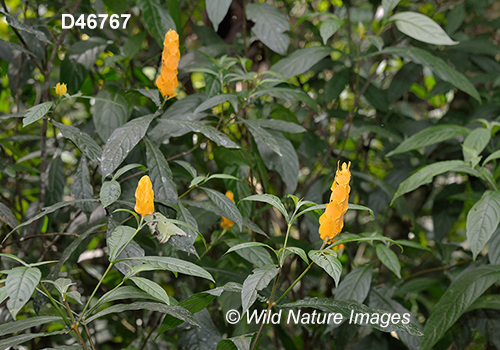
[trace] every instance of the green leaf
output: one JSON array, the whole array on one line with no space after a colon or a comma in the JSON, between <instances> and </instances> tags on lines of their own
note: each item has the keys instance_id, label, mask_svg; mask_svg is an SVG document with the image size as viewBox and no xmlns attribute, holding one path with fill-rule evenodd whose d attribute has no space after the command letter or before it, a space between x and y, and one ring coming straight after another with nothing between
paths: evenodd
<instances>
[{"instance_id":1,"label":"green leaf","mask_svg":"<svg viewBox=\"0 0 500 350\"><path fill-rule=\"evenodd\" d=\"M128 107L128 104L123 92L113 85L107 85L100 90L96 97L93 114L93 120L96 131L102 141L106 143L115 130L125 124L130 116L130 111Z\"/></svg>"},{"instance_id":2,"label":"green leaf","mask_svg":"<svg viewBox=\"0 0 500 350\"><path fill-rule=\"evenodd\" d=\"M246 334L229 338L223 339L218 343L216 350L250 350L252 340L253 340L255 333Z\"/></svg>"},{"instance_id":3,"label":"green leaf","mask_svg":"<svg viewBox=\"0 0 500 350\"><path fill-rule=\"evenodd\" d=\"M255 120L251 120L251 123L255 125L260 127L272 129L285 132L294 133L302 133L307 131L300 125L292 122L288 122L283 120L273 119L257 119Z\"/></svg>"},{"instance_id":4,"label":"green leaf","mask_svg":"<svg viewBox=\"0 0 500 350\"><path fill-rule=\"evenodd\" d=\"M40 269L23 266L13 268L9 273L5 282L5 286L9 299L7 302L7 307L13 318L15 320L18 313L21 309L30 299L41 277Z\"/></svg>"},{"instance_id":5,"label":"green leaf","mask_svg":"<svg viewBox=\"0 0 500 350\"><path fill-rule=\"evenodd\" d=\"M12 259L18 262L27 267L31 266L25 262L21 259L11 254L5 253L0 253L0 257L4 257Z\"/></svg>"},{"instance_id":6,"label":"green leaf","mask_svg":"<svg viewBox=\"0 0 500 350\"><path fill-rule=\"evenodd\" d=\"M472 304L478 298L492 285L500 279L500 265L487 265L473 268L465 272L458 277L445 292L433 309L424 327L424 332L425 336L422 340L420 346L421 350L427 350L432 348L442 337L446 332Z\"/></svg>"},{"instance_id":7,"label":"green leaf","mask_svg":"<svg viewBox=\"0 0 500 350\"><path fill-rule=\"evenodd\" d=\"M391 202L391 206L395 201L396 199L403 195L416 189L422 185L432 182L434 176L450 171L457 172L462 172L479 177L481 177L481 174L468 166L468 164L463 161L455 160L445 161L425 166L415 172L407 179L400 184Z\"/></svg>"},{"instance_id":8,"label":"green leaf","mask_svg":"<svg viewBox=\"0 0 500 350\"><path fill-rule=\"evenodd\" d=\"M139 257L123 259L124 260L137 260L152 266L156 270L166 270L170 271L203 278L207 279L215 283L213 277L204 269L190 262L176 258L155 256L146 256L144 257ZM131 270L135 271L140 270L142 265L138 265ZM142 268L142 271L147 271L147 269Z\"/></svg>"},{"instance_id":9,"label":"green leaf","mask_svg":"<svg viewBox=\"0 0 500 350\"><path fill-rule=\"evenodd\" d=\"M327 19L321 23L320 30L320 35L323 40L323 44L326 45L329 38L337 32L342 26L343 22L339 19Z\"/></svg>"},{"instance_id":10,"label":"green leaf","mask_svg":"<svg viewBox=\"0 0 500 350\"><path fill-rule=\"evenodd\" d=\"M336 286L338 285L342 271L342 266L341 262L337 258L336 253L330 249L327 249L322 251L314 250L310 250L308 254L311 259L334 279Z\"/></svg>"},{"instance_id":11,"label":"green leaf","mask_svg":"<svg viewBox=\"0 0 500 350\"><path fill-rule=\"evenodd\" d=\"M1 221L8 225L12 228L15 228L18 224L18 222L15 216L9 208L4 204L0 202L0 221Z\"/></svg>"},{"instance_id":12,"label":"green leaf","mask_svg":"<svg viewBox=\"0 0 500 350\"><path fill-rule=\"evenodd\" d=\"M392 54L408 58L414 62L431 68L436 76L449 83L460 90L468 94L479 102L481 103L481 97L476 89L464 74L461 73L449 66L443 59L439 58L424 50L416 47L390 47L376 53L379 54Z\"/></svg>"},{"instance_id":13,"label":"green leaf","mask_svg":"<svg viewBox=\"0 0 500 350\"><path fill-rule=\"evenodd\" d=\"M467 135L470 133L470 129L456 125L439 125L428 127L406 139L393 150L387 154L387 157L417 149L419 149L431 145L459 136Z\"/></svg>"},{"instance_id":14,"label":"green leaf","mask_svg":"<svg viewBox=\"0 0 500 350\"><path fill-rule=\"evenodd\" d=\"M241 179L237 177L227 174L213 174L208 177L207 180L208 181L212 179L223 179L232 180L241 181Z\"/></svg>"},{"instance_id":15,"label":"green leaf","mask_svg":"<svg viewBox=\"0 0 500 350\"><path fill-rule=\"evenodd\" d=\"M290 27L286 16L273 6L265 3L248 3L245 8L246 18L254 22L254 26L252 28L252 32L256 35L259 40L272 50L282 55L286 54L290 40L289 36L283 32L289 31Z\"/></svg>"},{"instance_id":16,"label":"green leaf","mask_svg":"<svg viewBox=\"0 0 500 350\"><path fill-rule=\"evenodd\" d=\"M147 293L136 287L132 286L121 286L104 294L93 307L93 309L101 304L110 302L118 300L133 299L148 299L152 300L157 301L157 299Z\"/></svg>"},{"instance_id":17,"label":"green leaf","mask_svg":"<svg viewBox=\"0 0 500 350\"><path fill-rule=\"evenodd\" d=\"M190 312L194 314L204 309L211 303L215 296L207 293L198 293L194 294L187 299L178 304L185 308ZM158 331L158 335L163 333L178 326L182 324L182 321L176 318L169 315L166 315Z\"/></svg>"},{"instance_id":18,"label":"green leaf","mask_svg":"<svg viewBox=\"0 0 500 350\"><path fill-rule=\"evenodd\" d=\"M459 43L452 40L448 35L434 20L423 14L415 12L400 12L387 19L390 21L395 21L397 28L403 33L417 40L427 43L437 45L455 45Z\"/></svg>"},{"instance_id":19,"label":"green leaf","mask_svg":"<svg viewBox=\"0 0 500 350\"><path fill-rule=\"evenodd\" d=\"M169 297L165 290L161 286L155 282L145 278L139 277L131 277L130 279L141 289L158 300L161 301L167 305L170 305Z\"/></svg>"},{"instance_id":20,"label":"green leaf","mask_svg":"<svg viewBox=\"0 0 500 350\"><path fill-rule=\"evenodd\" d=\"M50 164L49 173L48 172L47 191L45 200L45 204L50 205L57 203L61 201L64 193L64 189L66 181L64 170L64 165L62 161L60 156L56 156Z\"/></svg>"},{"instance_id":21,"label":"green leaf","mask_svg":"<svg viewBox=\"0 0 500 350\"><path fill-rule=\"evenodd\" d=\"M248 127L257 144L258 145L262 144L266 144L269 148L280 156L282 155L280 150L280 146L273 136L267 131L259 126L255 120L244 120L245 125Z\"/></svg>"},{"instance_id":22,"label":"green leaf","mask_svg":"<svg viewBox=\"0 0 500 350\"><path fill-rule=\"evenodd\" d=\"M102 184L100 192L100 200L104 208L105 208L115 202L120 197L121 193L121 189L120 185L117 181L113 180L109 181L106 181Z\"/></svg>"},{"instance_id":23,"label":"green leaf","mask_svg":"<svg viewBox=\"0 0 500 350\"><path fill-rule=\"evenodd\" d=\"M142 172L146 170L146 167L144 165L136 163L132 164L128 164L117 170L113 177L112 176L112 180L116 180L121 176L132 169L141 168Z\"/></svg>"},{"instance_id":24,"label":"green leaf","mask_svg":"<svg viewBox=\"0 0 500 350\"><path fill-rule=\"evenodd\" d=\"M485 128L477 128L472 131L465 139L463 145L463 153L465 162L472 163L472 166L475 167L479 161L479 159L473 162L474 159L478 158L479 154L483 151L488 144L491 138L491 131ZM469 150L473 153L471 155L465 150Z\"/></svg>"},{"instance_id":25,"label":"green leaf","mask_svg":"<svg viewBox=\"0 0 500 350\"><path fill-rule=\"evenodd\" d=\"M268 248L276 254L273 248L268 245L264 243L258 242L247 242L245 243L238 244L236 245L231 247L224 255L229 254L227 253L233 252L238 250L243 249L260 246L260 247L264 247Z\"/></svg>"},{"instance_id":26,"label":"green leaf","mask_svg":"<svg viewBox=\"0 0 500 350\"><path fill-rule=\"evenodd\" d=\"M149 171L149 176L151 180L155 197L158 200L171 202L177 204L178 197L176 184L174 183L171 170L163 154L157 146L153 144L151 140L147 137L143 139L146 146L147 163Z\"/></svg>"},{"instance_id":27,"label":"green leaf","mask_svg":"<svg viewBox=\"0 0 500 350\"><path fill-rule=\"evenodd\" d=\"M166 314L170 315L190 324L195 326L199 326L198 323L192 314L184 308L180 306L171 306L160 303L146 302L136 302L129 304L120 304L109 307L86 319L82 322L83 326L97 319L112 313L121 313L127 311L142 310L155 311Z\"/></svg>"},{"instance_id":28,"label":"green leaf","mask_svg":"<svg viewBox=\"0 0 500 350\"><path fill-rule=\"evenodd\" d=\"M23 127L25 127L39 120L45 116L54 104L53 102L45 102L34 106L27 110L26 114L23 120Z\"/></svg>"},{"instance_id":29,"label":"green leaf","mask_svg":"<svg viewBox=\"0 0 500 350\"><path fill-rule=\"evenodd\" d=\"M500 223L500 191L495 191L495 192L487 190L484 193L481 199L472 207L467 216L466 233L473 255L474 260L484 247L491 237L493 233L497 228Z\"/></svg>"},{"instance_id":30,"label":"green leaf","mask_svg":"<svg viewBox=\"0 0 500 350\"><path fill-rule=\"evenodd\" d=\"M348 206L348 210L357 210L368 211L371 216L375 219L375 217L374 213L372 209L365 206L353 204L349 203Z\"/></svg>"},{"instance_id":31,"label":"green leaf","mask_svg":"<svg viewBox=\"0 0 500 350\"><path fill-rule=\"evenodd\" d=\"M273 264L273 260L268 250L263 247L253 246L254 247L249 247L241 249L237 249L235 252L244 259L256 266L259 267L266 265ZM241 243L241 240L233 239L235 240L225 240L225 244L226 242L231 248Z\"/></svg>"},{"instance_id":32,"label":"green leaf","mask_svg":"<svg viewBox=\"0 0 500 350\"><path fill-rule=\"evenodd\" d=\"M306 93L302 90L288 88L275 87L268 89L260 89L249 97L253 98L257 98L261 96L269 96L281 99L288 101L293 99L302 102L309 107L314 109L317 113L318 109L317 102L313 99Z\"/></svg>"},{"instance_id":33,"label":"green leaf","mask_svg":"<svg viewBox=\"0 0 500 350\"><path fill-rule=\"evenodd\" d=\"M57 127L65 138L70 139L86 157L98 164L100 164L100 160L102 155L102 149L91 136L77 128L72 126L70 126L51 120L51 124Z\"/></svg>"},{"instance_id":34,"label":"green leaf","mask_svg":"<svg viewBox=\"0 0 500 350\"><path fill-rule=\"evenodd\" d=\"M308 72L312 67L324 58L330 55L333 50L331 47L314 46L297 50L285 58L282 59L275 64L271 66L270 70L280 74L286 79L288 79L294 76Z\"/></svg>"},{"instance_id":35,"label":"green leaf","mask_svg":"<svg viewBox=\"0 0 500 350\"><path fill-rule=\"evenodd\" d=\"M353 270L348 274L345 277L339 285L335 294L335 300L354 300L362 304L370 291L373 269L372 265L364 265L366 266L359 267Z\"/></svg>"},{"instance_id":36,"label":"green leaf","mask_svg":"<svg viewBox=\"0 0 500 350\"><path fill-rule=\"evenodd\" d=\"M242 201L255 201L268 203L280 211L284 217L287 222L289 221L289 216L285 208L278 197L270 194L261 194L257 195L253 195L242 199Z\"/></svg>"},{"instance_id":37,"label":"green leaf","mask_svg":"<svg viewBox=\"0 0 500 350\"><path fill-rule=\"evenodd\" d=\"M43 31L40 31L33 28L32 27L20 22L13 16L1 9L0 12L1 13L5 16L6 22L12 27L17 29L35 36L36 38L37 39L47 44L52 44Z\"/></svg>"},{"instance_id":38,"label":"green leaf","mask_svg":"<svg viewBox=\"0 0 500 350\"><path fill-rule=\"evenodd\" d=\"M167 32L171 29L177 31L175 23L170 14L166 9L162 7L160 3L156 0L137 0L137 6L141 9L142 15L151 34L161 48L163 47L164 38Z\"/></svg>"},{"instance_id":39,"label":"green leaf","mask_svg":"<svg viewBox=\"0 0 500 350\"><path fill-rule=\"evenodd\" d=\"M225 214L224 216L237 224L240 230L242 229L242 218L241 214L236 206L230 199L220 192L207 188L200 188L206 192L208 196L221 211Z\"/></svg>"},{"instance_id":40,"label":"green leaf","mask_svg":"<svg viewBox=\"0 0 500 350\"><path fill-rule=\"evenodd\" d=\"M500 150L494 152L487 157L483 163L483 167L488 163L493 160L498 159L500 158Z\"/></svg>"},{"instance_id":41,"label":"green leaf","mask_svg":"<svg viewBox=\"0 0 500 350\"><path fill-rule=\"evenodd\" d=\"M397 240L396 242L400 245L422 250L432 251L430 248L422 246L421 244L408 240Z\"/></svg>"},{"instance_id":42,"label":"green leaf","mask_svg":"<svg viewBox=\"0 0 500 350\"><path fill-rule=\"evenodd\" d=\"M136 230L128 226L124 226L120 225L115 228L111 234L107 241L109 250L109 261L112 262L116 260L119 252L123 247L126 244L130 241L135 234Z\"/></svg>"},{"instance_id":43,"label":"green leaf","mask_svg":"<svg viewBox=\"0 0 500 350\"><path fill-rule=\"evenodd\" d=\"M287 247L286 246L285 251L290 252L290 253L284 253L283 256L283 261L280 261L281 264L283 264L283 262L287 255L290 255L288 254L292 253L297 255L307 264L309 264L309 260L307 257L307 255L303 249L296 247Z\"/></svg>"},{"instance_id":44,"label":"green leaf","mask_svg":"<svg viewBox=\"0 0 500 350\"><path fill-rule=\"evenodd\" d=\"M270 282L277 274L279 270L279 265L270 264L254 269L252 273L245 280L243 284L241 295L242 301L242 311L241 315L244 315L247 311L253 304L257 298L257 292L267 287Z\"/></svg>"},{"instance_id":45,"label":"green leaf","mask_svg":"<svg viewBox=\"0 0 500 350\"><path fill-rule=\"evenodd\" d=\"M7 334L10 334L41 325L53 322L63 323L62 317L58 316L33 316L35 317L30 317L22 320L6 323L0 325L0 336L3 336Z\"/></svg>"},{"instance_id":46,"label":"green leaf","mask_svg":"<svg viewBox=\"0 0 500 350\"><path fill-rule=\"evenodd\" d=\"M111 175L119 166L129 153L145 135L150 123L156 116L156 114L151 114L149 115L134 119L124 125L113 131L112 135L108 139L104 147L101 162L101 169L104 177Z\"/></svg>"},{"instance_id":47,"label":"green leaf","mask_svg":"<svg viewBox=\"0 0 500 350\"><path fill-rule=\"evenodd\" d=\"M383 244L377 244L375 248L376 248L376 252L378 257L385 266L394 273L397 277L401 279L401 275L400 273L401 267L397 255L389 248Z\"/></svg>"},{"instance_id":48,"label":"green leaf","mask_svg":"<svg viewBox=\"0 0 500 350\"><path fill-rule=\"evenodd\" d=\"M497 229L492 235L489 242L488 243L488 259L490 264L496 265L500 264L500 228L497 228Z\"/></svg>"},{"instance_id":49,"label":"green leaf","mask_svg":"<svg viewBox=\"0 0 500 350\"><path fill-rule=\"evenodd\" d=\"M160 119L157 121L163 124L168 124L173 126L177 126L181 125L187 128L193 132L197 132L201 133L208 138L218 144L226 148L232 148L239 149L240 147L225 134L213 127L208 125L201 121L198 122L186 120Z\"/></svg>"},{"instance_id":50,"label":"green leaf","mask_svg":"<svg viewBox=\"0 0 500 350\"><path fill-rule=\"evenodd\" d=\"M52 282L61 295L64 295L67 291L70 286L76 284L71 281L71 279L63 278L58 278L56 281Z\"/></svg>"},{"instance_id":51,"label":"green leaf","mask_svg":"<svg viewBox=\"0 0 500 350\"><path fill-rule=\"evenodd\" d=\"M14 346L24 343L33 339L52 336L59 335L67 333L67 331L63 330L62 331L58 331L43 333L32 333L22 334L4 339L0 341L0 350L10 349ZM58 350L64 350L63 347L58 347Z\"/></svg>"},{"instance_id":52,"label":"green leaf","mask_svg":"<svg viewBox=\"0 0 500 350\"><path fill-rule=\"evenodd\" d=\"M197 231L192 230L188 229L186 232L187 236L183 237L179 236L172 236L168 243L176 248L198 256L197 252L193 244L198 236ZM198 225L196 220L188 209L186 209L181 201L178 201L177 219L183 221L188 224L192 226L198 231Z\"/></svg>"},{"instance_id":53,"label":"green leaf","mask_svg":"<svg viewBox=\"0 0 500 350\"><path fill-rule=\"evenodd\" d=\"M372 319L372 315L376 314L381 315L388 312L382 310L372 309L363 304L350 300L335 300L328 298L311 298L291 303L280 305L277 307L284 308L314 308L325 312L342 314L343 318L349 320L351 316L351 313L355 314L368 314L370 319ZM404 331L413 335L423 336L422 332L414 325L410 323L406 325L401 322L393 323L389 320L390 330L387 328L382 326L382 322L373 323L368 323L369 326L384 332L391 332L394 328L400 331ZM352 323L355 323L355 317L353 317ZM364 322L363 325L367 325Z\"/></svg>"},{"instance_id":54,"label":"green leaf","mask_svg":"<svg viewBox=\"0 0 500 350\"><path fill-rule=\"evenodd\" d=\"M233 107L233 108L236 113L238 110L238 97L234 94L219 94L221 95L216 95L209 98L198 106L194 111L195 114L198 113L202 112L208 109L210 109L219 105L226 102L230 102ZM222 0L215 0L218 1L224 1Z\"/></svg>"},{"instance_id":55,"label":"green leaf","mask_svg":"<svg viewBox=\"0 0 500 350\"><path fill-rule=\"evenodd\" d=\"M158 108L160 108L162 103L160 99L159 92L158 90L154 89L136 89L138 92L152 100Z\"/></svg>"},{"instance_id":56,"label":"green leaf","mask_svg":"<svg viewBox=\"0 0 500 350\"><path fill-rule=\"evenodd\" d=\"M197 177L197 173L196 169L187 162L185 161L176 160L174 162L183 167L193 178Z\"/></svg>"},{"instance_id":57,"label":"green leaf","mask_svg":"<svg viewBox=\"0 0 500 350\"><path fill-rule=\"evenodd\" d=\"M398 5L401 0L382 0L382 6L384 10L384 15L385 17L388 16L391 11Z\"/></svg>"},{"instance_id":58,"label":"green leaf","mask_svg":"<svg viewBox=\"0 0 500 350\"><path fill-rule=\"evenodd\" d=\"M479 298L472 303L465 312L474 311L472 310L481 309L491 309L500 310L500 295L496 294L488 294L490 295L485 295Z\"/></svg>"},{"instance_id":59,"label":"green leaf","mask_svg":"<svg viewBox=\"0 0 500 350\"><path fill-rule=\"evenodd\" d=\"M73 179L72 188L72 194L75 199L93 199L93 188L90 182L90 174L88 169L87 162L85 155L82 155L78 168ZM87 217L91 217L90 216L93 210L94 206L92 202L83 202L76 205L84 212Z\"/></svg>"}]
</instances>

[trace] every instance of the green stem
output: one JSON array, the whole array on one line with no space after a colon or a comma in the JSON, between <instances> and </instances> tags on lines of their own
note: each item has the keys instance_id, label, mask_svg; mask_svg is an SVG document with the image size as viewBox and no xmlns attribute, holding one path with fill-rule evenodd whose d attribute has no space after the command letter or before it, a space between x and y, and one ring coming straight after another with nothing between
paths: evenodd
<instances>
[{"instance_id":1,"label":"green stem","mask_svg":"<svg viewBox=\"0 0 500 350\"><path fill-rule=\"evenodd\" d=\"M213 247L224 235L227 231L227 229L223 229L219 237L218 236L214 243L209 245L205 251L200 257L198 260L198 261L202 259Z\"/></svg>"},{"instance_id":2,"label":"green stem","mask_svg":"<svg viewBox=\"0 0 500 350\"><path fill-rule=\"evenodd\" d=\"M89 314L93 312L100 304L100 300L102 300L102 296L97 303L88 310L88 312ZM110 294L124 283L124 280L121 281L121 282L110 291L107 293L105 294Z\"/></svg>"},{"instance_id":3,"label":"green stem","mask_svg":"<svg viewBox=\"0 0 500 350\"><path fill-rule=\"evenodd\" d=\"M305 275L309 270L312 266L314 262L311 262L303 272L292 284L283 294L277 301L276 303L278 303L282 301L286 296L294 287Z\"/></svg>"},{"instance_id":4,"label":"green stem","mask_svg":"<svg viewBox=\"0 0 500 350\"><path fill-rule=\"evenodd\" d=\"M50 293L43 284L41 281L40 284L45 293L60 315L61 316L68 327L72 327L71 326L68 321L61 309L59 307L54 299Z\"/></svg>"},{"instance_id":5,"label":"green stem","mask_svg":"<svg viewBox=\"0 0 500 350\"><path fill-rule=\"evenodd\" d=\"M87 325L84 325L84 329L87 335L90 345L92 349L92 350L96 350L96 348L92 340L89 329L88 329Z\"/></svg>"}]
</instances>

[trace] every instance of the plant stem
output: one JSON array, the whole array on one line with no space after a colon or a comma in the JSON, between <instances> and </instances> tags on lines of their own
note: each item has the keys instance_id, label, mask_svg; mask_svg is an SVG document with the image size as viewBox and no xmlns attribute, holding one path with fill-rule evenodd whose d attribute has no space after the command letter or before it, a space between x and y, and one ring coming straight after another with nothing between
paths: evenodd
<instances>
[{"instance_id":1,"label":"plant stem","mask_svg":"<svg viewBox=\"0 0 500 350\"><path fill-rule=\"evenodd\" d=\"M91 295L87 301L85 306L83 310L80 315L80 319L81 321L83 316L84 317L85 312L87 309L92 299L103 281L105 277L110 270L114 264L111 262L99 281L97 285L93 291Z\"/></svg>"},{"instance_id":2,"label":"plant stem","mask_svg":"<svg viewBox=\"0 0 500 350\"><path fill-rule=\"evenodd\" d=\"M75 332L77 336L79 341L84 349L87 350L86 345L79 331L78 326L78 321L77 323L73 315L70 307L66 299L65 300L63 295L64 306L65 305L67 312L70 317L72 321L71 329Z\"/></svg>"},{"instance_id":3,"label":"plant stem","mask_svg":"<svg viewBox=\"0 0 500 350\"><path fill-rule=\"evenodd\" d=\"M41 281L40 284L42 287L42 288L47 296L58 312L61 316L68 327L70 327L71 326L68 321L61 309L59 307L54 299L50 293L43 284Z\"/></svg>"},{"instance_id":4,"label":"plant stem","mask_svg":"<svg viewBox=\"0 0 500 350\"><path fill-rule=\"evenodd\" d=\"M96 349L91 337L90 332L86 324L82 326L84 326L84 329L87 335L90 345L92 349L92 350L96 350Z\"/></svg>"},{"instance_id":5,"label":"plant stem","mask_svg":"<svg viewBox=\"0 0 500 350\"><path fill-rule=\"evenodd\" d=\"M283 294L276 302L277 303L281 302L286 296L294 287L305 275L309 270L312 266L314 262L311 262L307 267L302 273L292 284Z\"/></svg>"}]
</instances>

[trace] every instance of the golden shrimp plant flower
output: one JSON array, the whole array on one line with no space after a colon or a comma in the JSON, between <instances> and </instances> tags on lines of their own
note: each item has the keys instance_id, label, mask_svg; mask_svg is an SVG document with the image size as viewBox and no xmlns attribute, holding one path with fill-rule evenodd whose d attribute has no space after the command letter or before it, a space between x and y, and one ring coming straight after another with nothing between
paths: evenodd
<instances>
[{"instance_id":1,"label":"golden shrimp plant flower","mask_svg":"<svg viewBox=\"0 0 500 350\"><path fill-rule=\"evenodd\" d=\"M335 236L340 233L344 225L343 218L348 208L348 201L350 190L349 182L351 177L350 169L350 161L349 164L343 163L341 169L337 168L336 176L331 187L332 192L330 197L330 201L326 205L326 211L320 216L319 221L320 225L319 232L322 240L333 240Z\"/></svg>"},{"instance_id":2,"label":"golden shrimp plant flower","mask_svg":"<svg viewBox=\"0 0 500 350\"><path fill-rule=\"evenodd\" d=\"M67 87L65 83L57 83L56 86L55 91L57 95L62 96L67 93Z\"/></svg>"},{"instance_id":3,"label":"golden shrimp plant flower","mask_svg":"<svg viewBox=\"0 0 500 350\"><path fill-rule=\"evenodd\" d=\"M230 220L225 217L222 217L222 219L221 228L229 230L234 224L234 222ZM232 191L227 191L225 195L234 203L234 195Z\"/></svg>"},{"instance_id":4,"label":"golden shrimp plant flower","mask_svg":"<svg viewBox=\"0 0 500 350\"><path fill-rule=\"evenodd\" d=\"M176 96L175 89L178 85L177 70L180 58L179 41L179 36L174 30L170 29L165 35L164 44L164 48L162 53L161 68L160 74L156 80L156 84L162 95L164 97L168 96L168 99Z\"/></svg>"},{"instance_id":5,"label":"golden shrimp plant flower","mask_svg":"<svg viewBox=\"0 0 500 350\"><path fill-rule=\"evenodd\" d=\"M152 187L152 183L148 175L144 175L140 180L137 187L135 194L136 200L135 211L143 217L150 214L154 213L154 193Z\"/></svg>"}]
</instances>

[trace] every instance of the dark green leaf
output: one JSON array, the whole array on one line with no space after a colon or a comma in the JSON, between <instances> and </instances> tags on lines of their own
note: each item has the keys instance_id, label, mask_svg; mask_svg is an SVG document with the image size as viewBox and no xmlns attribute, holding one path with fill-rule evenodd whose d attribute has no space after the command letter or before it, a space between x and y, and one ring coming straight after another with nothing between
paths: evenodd
<instances>
[{"instance_id":1,"label":"dark green leaf","mask_svg":"<svg viewBox=\"0 0 500 350\"><path fill-rule=\"evenodd\" d=\"M101 169L104 177L111 175L119 166L129 153L145 135L150 123L156 117L155 113L132 120L114 131L107 141L103 151L101 162Z\"/></svg>"},{"instance_id":2,"label":"dark green leaf","mask_svg":"<svg viewBox=\"0 0 500 350\"><path fill-rule=\"evenodd\" d=\"M372 278L373 269L371 265L365 265L367 266L362 266L355 269L345 276L345 277L339 285L335 294L335 300L354 300L362 304L369 294Z\"/></svg>"},{"instance_id":3,"label":"dark green leaf","mask_svg":"<svg viewBox=\"0 0 500 350\"><path fill-rule=\"evenodd\" d=\"M86 133L73 126L69 126L52 120L50 122L60 130L62 135L66 138L70 139L78 148L83 154L93 161L99 165L102 154L102 150L100 146Z\"/></svg>"},{"instance_id":4,"label":"dark green leaf","mask_svg":"<svg viewBox=\"0 0 500 350\"><path fill-rule=\"evenodd\" d=\"M160 2L156 0L137 0L137 6L141 9L142 15L147 25L147 26L153 37L161 48L163 47L164 38L167 32L171 29L176 31L176 26L169 12L163 7L162 7Z\"/></svg>"},{"instance_id":5,"label":"dark green leaf","mask_svg":"<svg viewBox=\"0 0 500 350\"><path fill-rule=\"evenodd\" d=\"M238 110L238 99L236 95L234 94L219 94L221 95L216 95L209 98L197 107L194 111L194 113L199 113L217 106L221 104L226 102L230 102L233 107L234 111L237 112Z\"/></svg>"},{"instance_id":6,"label":"dark green leaf","mask_svg":"<svg viewBox=\"0 0 500 350\"><path fill-rule=\"evenodd\" d=\"M126 244L130 241L135 234L136 230L131 227L127 226L117 226L113 231L111 235L108 239L109 259L111 262L115 261L119 252L124 246Z\"/></svg>"},{"instance_id":7,"label":"dark green leaf","mask_svg":"<svg viewBox=\"0 0 500 350\"><path fill-rule=\"evenodd\" d=\"M130 281L131 280L141 289L145 292L150 295L157 300L161 301L167 305L170 305L169 298L165 290L159 285L155 282L145 278L139 277L130 277Z\"/></svg>"},{"instance_id":8,"label":"dark green leaf","mask_svg":"<svg viewBox=\"0 0 500 350\"><path fill-rule=\"evenodd\" d=\"M385 266L394 273L397 277L401 279L401 275L400 273L401 267L397 255L389 248L383 244L377 244L375 248L376 248L376 252L378 257Z\"/></svg>"},{"instance_id":9,"label":"dark green leaf","mask_svg":"<svg viewBox=\"0 0 500 350\"><path fill-rule=\"evenodd\" d=\"M34 327L48 323L55 322L63 323L62 317L58 316L42 316L38 317L36 316L13 322L5 323L0 325L0 336L2 336Z\"/></svg>"},{"instance_id":10,"label":"dark green leaf","mask_svg":"<svg viewBox=\"0 0 500 350\"><path fill-rule=\"evenodd\" d=\"M260 195L253 195L242 199L242 201L248 200L249 201L255 201L268 203L277 209L282 213L284 217L287 222L289 221L289 216L285 208L278 197L275 196L270 194L264 194Z\"/></svg>"},{"instance_id":11,"label":"dark green leaf","mask_svg":"<svg viewBox=\"0 0 500 350\"><path fill-rule=\"evenodd\" d=\"M329 38L333 35L341 28L343 23L341 20L337 19L327 19L321 23L320 29L320 33L321 37L323 40L323 44L326 45Z\"/></svg>"},{"instance_id":12,"label":"dark green leaf","mask_svg":"<svg viewBox=\"0 0 500 350\"><path fill-rule=\"evenodd\" d=\"M337 258L336 253L330 249L327 249L322 251L314 250L310 250L308 254L311 259L334 279L336 286L338 285L342 271L342 266L341 262Z\"/></svg>"},{"instance_id":13,"label":"dark green leaf","mask_svg":"<svg viewBox=\"0 0 500 350\"><path fill-rule=\"evenodd\" d=\"M273 71L280 74L288 79L294 76L308 72L313 66L324 58L331 54L333 50L331 47L314 46L297 50L279 61L270 68Z\"/></svg>"},{"instance_id":14,"label":"dark green leaf","mask_svg":"<svg viewBox=\"0 0 500 350\"><path fill-rule=\"evenodd\" d=\"M151 140L145 136L144 141L146 148L147 162L149 170L149 174L153 187L154 194L157 200L167 201L176 204L178 196L177 193L177 188L173 180L170 168L163 154L157 146L153 144Z\"/></svg>"},{"instance_id":15,"label":"dark green leaf","mask_svg":"<svg viewBox=\"0 0 500 350\"><path fill-rule=\"evenodd\" d=\"M97 95L93 113L93 120L97 134L98 134L102 141L106 143L115 130L126 123L130 115L127 101L123 93L114 86L112 85L107 85L101 89Z\"/></svg>"},{"instance_id":16,"label":"dark green leaf","mask_svg":"<svg viewBox=\"0 0 500 350\"><path fill-rule=\"evenodd\" d=\"M12 228L15 228L18 224L18 222L16 218L12 212L7 206L0 202L0 221L1 221L8 225Z\"/></svg>"},{"instance_id":17,"label":"dark green leaf","mask_svg":"<svg viewBox=\"0 0 500 350\"><path fill-rule=\"evenodd\" d=\"M23 127L25 127L39 120L45 116L54 104L53 102L46 102L39 104L32 107L27 111L24 118L23 119Z\"/></svg>"},{"instance_id":18,"label":"dark green leaf","mask_svg":"<svg viewBox=\"0 0 500 350\"><path fill-rule=\"evenodd\" d=\"M260 41L272 50L282 55L286 54L290 39L284 32L291 30L286 16L273 6L265 3L248 3L245 8L247 18L255 23L252 30Z\"/></svg>"},{"instance_id":19,"label":"dark green leaf","mask_svg":"<svg viewBox=\"0 0 500 350\"><path fill-rule=\"evenodd\" d=\"M93 188L90 182L90 174L88 169L87 162L85 155L82 155L78 168L73 179L72 188L72 194L75 199L93 199ZM76 205L85 213L88 218L91 214L94 206L92 202L83 202Z\"/></svg>"},{"instance_id":20,"label":"dark green leaf","mask_svg":"<svg viewBox=\"0 0 500 350\"><path fill-rule=\"evenodd\" d=\"M242 315L244 315L253 304L257 298L257 292L267 287L270 282L277 274L279 270L279 265L270 264L272 265L267 265L254 269L252 273L245 280L243 284L241 295L242 301Z\"/></svg>"},{"instance_id":21,"label":"dark green leaf","mask_svg":"<svg viewBox=\"0 0 500 350\"><path fill-rule=\"evenodd\" d=\"M120 197L121 193L121 188L119 183L115 180L110 180L112 181L106 181L102 184L100 192L100 200L104 208L105 208L115 202Z\"/></svg>"},{"instance_id":22,"label":"dark green leaf","mask_svg":"<svg viewBox=\"0 0 500 350\"><path fill-rule=\"evenodd\" d=\"M217 191L207 188L200 188L206 192L208 196L214 203L223 212L225 217L234 222L238 225L240 231L242 227L242 217L240 212L234 203L227 197L223 194Z\"/></svg>"}]
</instances>

